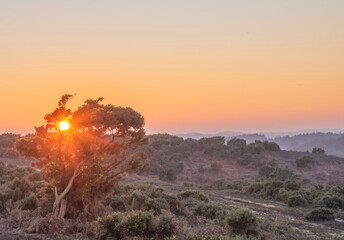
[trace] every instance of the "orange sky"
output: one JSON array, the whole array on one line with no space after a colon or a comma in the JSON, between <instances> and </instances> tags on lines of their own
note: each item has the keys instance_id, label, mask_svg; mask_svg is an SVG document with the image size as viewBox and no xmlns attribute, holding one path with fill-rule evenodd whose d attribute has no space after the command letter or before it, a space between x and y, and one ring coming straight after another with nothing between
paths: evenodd
<instances>
[{"instance_id":1,"label":"orange sky","mask_svg":"<svg viewBox=\"0 0 344 240\"><path fill-rule=\"evenodd\" d=\"M71 107L76 107L87 98L104 97L106 103L132 107L144 115L148 132L166 132L173 133L194 131L203 132L215 132L224 130L247 131L270 131L312 128L344 128L344 0L325 1L319 0L206 1L200 0L176 1L130 1L42 1L15 1L0 2L0 132L33 132L33 126L41 125L45 114L53 110L60 96L65 93L76 94L76 98L71 103Z\"/></svg>"}]
</instances>

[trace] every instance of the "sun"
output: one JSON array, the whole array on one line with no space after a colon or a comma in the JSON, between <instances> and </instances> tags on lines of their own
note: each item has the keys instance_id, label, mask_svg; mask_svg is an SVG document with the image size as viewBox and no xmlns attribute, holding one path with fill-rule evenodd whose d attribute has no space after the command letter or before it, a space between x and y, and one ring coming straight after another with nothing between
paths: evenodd
<instances>
[{"instance_id":1,"label":"sun","mask_svg":"<svg viewBox=\"0 0 344 240\"><path fill-rule=\"evenodd\" d=\"M63 131L69 129L70 126L68 122L64 121L63 121L59 123L59 127L61 131Z\"/></svg>"}]
</instances>

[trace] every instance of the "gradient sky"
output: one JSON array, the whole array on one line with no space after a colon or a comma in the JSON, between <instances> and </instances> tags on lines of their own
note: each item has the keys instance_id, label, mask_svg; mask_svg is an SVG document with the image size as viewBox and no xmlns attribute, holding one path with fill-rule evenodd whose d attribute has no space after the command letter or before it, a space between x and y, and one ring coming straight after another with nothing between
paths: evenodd
<instances>
[{"instance_id":1,"label":"gradient sky","mask_svg":"<svg viewBox=\"0 0 344 240\"><path fill-rule=\"evenodd\" d=\"M344 0L207 0L139 0L135 1L127 0L60 0L56 1L38 0L32 1L0 0L0 132L33 132L33 126L43 125L43 116L54 109L60 96L66 93L77 94L70 107L75 108L87 98L105 97L105 103L132 107L143 114L146 120L146 128L149 133L162 132L174 133L195 131L202 132L215 132L225 130L248 131L274 131L311 128L344 128Z\"/></svg>"}]
</instances>

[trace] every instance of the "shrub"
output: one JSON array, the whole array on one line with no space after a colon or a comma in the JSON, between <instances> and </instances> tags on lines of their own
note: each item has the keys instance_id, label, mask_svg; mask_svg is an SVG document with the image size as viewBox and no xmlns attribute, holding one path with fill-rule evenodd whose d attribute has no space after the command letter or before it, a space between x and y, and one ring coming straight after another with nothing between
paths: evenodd
<instances>
[{"instance_id":1,"label":"shrub","mask_svg":"<svg viewBox=\"0 0 344 240\"><path fill-rule=\"evenodd\" d=\"M305 206L307 205L307 201L302 195L298 194L293 194L289 197L288 197L287 201L287 205L290 207Z\"/></svg>"},{"instance_id":2,"label":"shrub","mask_svg":"<svg viewBox=\"0 0 344 240\"><path fill-rule=\"evenodd\" d=\"M187 191L182 191L177 194L177 196L179 199L188 198L193 198L201 201L208 202L209 202L209 197L202 192L195 190L185 190Z\"/></svg>"},{"instance_id":3,"label":"shrub","mask_svg":"<svg viewBox=\"0 0 344 240\"><path fill-rule=\"evenodd\" d=\"M211 171L215 173L219 173L222 167L222 164L218 162L213 162L211 165Z\"/></svg>"},{"instance_id":4,"label":"shrub","mask_svg":"<svg viewBox=\"0 0 344 240\"><path fill-rule=\"evenodd\" d=\"M214 219L223 220L224 217L226 212L221 206L213 204L214 203L207 203L205 204L200 204L194 209L194 213L197 215L200 215L205 217L209 219Z\"/></svg>"},{"instance_id":5,"label":"shrub","mask_svg":"<svg viewBox=\"0 0 344 240\"><path fill-rule=\"evenodd\" d=\"M295 191L300 189L301 187L299 183L298 183L294 180L289 180L284 183L284 188L288 191Z\"/></svg>"},{"instance_id":6,"label":"shrub","mask_svg":"<svg viewBox=\"0 0 344 240\"><path fill-rule=\"evenodd\" d=\"M294 179L296 176L292 170L287 167L283 168L278 167L276 170L277 170L277 178L282 181Z\"/></svg>"},{"instance_id":7,"label":"shrub","mask_svg":"<svg viewBox=\"0 0 344 240\"><path fill-rule=\"evenodd\" d=\"M119 213L114 213L101 218L99 217L97 220L97 225L95 229L95 234L98 239L106 239L109 237L114 237L117 239L122 239L123 235L120 229L119 228L119 224L122 220L122 215Z\"/></svg>"},{"instance_id":8,"label":"shrub","mask_svg":"<svg viewBox=\"0 0 344 240\"><path fill-rule=\"evenodd\" d=\"M32 210L36 208L37 208L38 205L36 196L32 194L28 197L23 199L19 202L19 208L21 208L23 210Z\"/></svg>"},{"instance_id":9,"label":"shrub","mask_svg":"<svg viewBox=\"0 0 344 240\"><path fill-rule=\"evenodd\" d=\"M169 209L170 207L170 206L166 199L162 198L152 198L154 199L149 199L147 203L148 208L153 210L155 215L157 215L161 214L163 208L164 209Z\"/></svg>"},{"instance_id":10,"label":"shrub","mask_svg":"<svg viewBox=\"0 0 344 240\"><path fill-rule=\"evenodd\" d=\"M330 208L331 209L335 209L339 208L344 209L344 200L343 196L342 198L336 195L326 195L322 197L317 199L315 203L315 206L322 207Z\"/></svg>"},{"instance_id":11,"label":"shrub","mask_svg":"<svg viewBox=\"0 0 344 240\"><path fill-rule=\"evenodd\" d=\"M125 204L123 200L120 196L116 195L109 195L111 196L107 197L106 202L107 205L111 206L112 209L116 211L120 211L125 210Z\"/></svg>"},{"instance_id":12,"label":"shrub","mask_svg":"<svg viewBox=\"0 0 344 240\"><path fill-rule=\"evenodd\" d=\"M240 157L237 161L238 164L242 165L246 165L250 164L253 160L253 156L250 154L244 154L244 155Z\"/></svg>"},{"instance_id":13,"label":"shrub","mask_svg":"<svg viewBox=\"0 0 344 240\"><path fill-rule=\"evenodd\" d=\"M309 164L313 162L313 157L309 155L304 155L300 157L299 156L296 160L296 163L297 167L305 167L309 165Z\"/></svg>"},{"instance_id":14,"label":"shrub","mask_svg":"<svg viewBox=\"0 0 344 240\"><path fill-rule=\"evenodd\" d=\"M172 235L176 230L176 227L173 221L174 218L172 214L166 211L164 211L159 217L156 221L156 222L153 228L154 228L154 231L158 236L161 240L164 237L168 237Z\"/></svg>"},{"instance_id":15,"label":"shrub","mask_svg":"<svg viewBox=\"0 0 344 240\"><path fill-rule=\"evenodd\" d=\"M334 218L334 211L328 208L320 207L321 208L316 208L307 213L305 217L306 220L315 221L333 220Z\"/></svg>"},{"instance_id":16,"label":"shrub","mask_svg":"<svg viewBox=\"0 0 344 240\"><path fill-rule=\"evenodd\" d=\"M268 177L272 174L270 173L273 173L276 167L277 166L269 165L271 164L267 164L263 165L262 167L260 167L259 171L259 175L267 178Z\"/></svg>"},{"instance_id":17,"label":"shrub","mask_svg":"<svg viewBox=\"0 0 344 240\"><path fill-rule=\"evenodd\" d=\"M152 213L148 212L136 211L138 212L131 212L128 216L124 217L122 221L119 225L119 227L125 236L146 236L151 234L150 223L151 225L152 217Z\"/></svg>"},{"instance_id":18,"label":"shrub","mask_svg":"<svg viewBox=\"0 0 344 240\"><path fill-rule=\"evenodd\" d=\"M274 142L272 142L264 141L263 144L266 151L279 151L281 150L278 144Z\"/></svg>"},{"instance_id":19,"label":"shrub","mask_svg":"<svg viewBox=\"0 0 344 240\"><path fill-rule=\"evenodd\" d=\"M248 229L249 228L256 225L257 223L257 219L254 214L250 211L246 209L240 209L238 210L230 213L226 219L225 221L235 234L245 234Z\"/></svg>"},{"instance_id":20,"label":"shrub","mask_svg":"<svg viewBox=\"0 0 344 240\"><path fill-rule=\"evenodd\" d=\"M133 207L133 211L135 209L141 209L145 206L147 198L147 196L143 194L140 191L136 190L135 190L129 195L128 200L128 205L130 205L130 207Z\"/></svg>"}]
</instances>

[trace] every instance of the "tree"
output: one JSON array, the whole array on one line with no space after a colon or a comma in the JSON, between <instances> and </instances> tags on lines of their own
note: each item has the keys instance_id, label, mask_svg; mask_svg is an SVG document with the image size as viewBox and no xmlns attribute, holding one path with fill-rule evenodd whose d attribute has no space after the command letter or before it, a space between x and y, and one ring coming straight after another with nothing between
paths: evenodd
<instances>
[{"instance_id":1,"label":"tree","mask_svg":"<svg viewBox=\"0 0 344 240\"><path fill-rule=\"evenodd\" d=\"M101 103L103 98L86 100L77 110L73 111L65 107L73 95L63 95L59 101L56 109L45 116L46 125L35 127L35 135L18 139L15 145L18 152L25 157L33 157L38 160L32 164L41 170L45 180L55 189L55 201L53 205L53 216L61 218L68 217L72 218L79 217L96 218L105 208L100 202L126 174L136 173L148 166L149 162L146 155L142 151L137 151L137 147L149 143L143 128L144 124L144 119L141 114L128 107L124 108L109 104L105 105ZM59 127L61 122L68 122L71 127L63 131Z\"/></svg>"}]
</instances>

